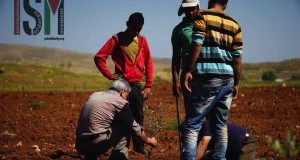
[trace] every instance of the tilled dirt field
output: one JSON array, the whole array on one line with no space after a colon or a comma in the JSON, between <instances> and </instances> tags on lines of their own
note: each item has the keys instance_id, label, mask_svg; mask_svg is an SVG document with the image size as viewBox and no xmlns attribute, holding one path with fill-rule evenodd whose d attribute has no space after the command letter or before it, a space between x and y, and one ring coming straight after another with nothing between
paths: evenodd
<instances>
[{"instance_id":1,"label":"tilled dirt field","mask_svg":"<svg viewBox=\"0 0 300 160\"><path fill-rule=\"evenodd\" d=\"M87 98L92 92L47 92L10 92L0 93L0 159L82 159L75 150L74 145L76 124L82 106ZM240 88L240 94L238 100L235 100L232 105L229 121L252 130L258 140L257 158L268 157L279 159L278 156L265 142L266 136L270 136L283 142L286 141L286 135L288 130L293 130L298 139L300 135L300 88L282 87L264 87L262 88ZM152 95L146 103L151 109L155 110L159 108L163 108L167 111L164 117L164 121L168 122L176 120L176 109L175 98L172 96L170 83L160 83L153 86L152 91ZM159 144L153 151L151 156L152 160L174 160L179 159L178 134L177 130L170 130L162 129L159 133ZM144 156L131 151L128 158L141 160L148 159ZM180 100L181 117L184 117L182 98ZM105 155L99 156L99 159L107 159L109 155L109 151ZM37 145L34 149L33 145Z\"/></svg>"}]
</instances>

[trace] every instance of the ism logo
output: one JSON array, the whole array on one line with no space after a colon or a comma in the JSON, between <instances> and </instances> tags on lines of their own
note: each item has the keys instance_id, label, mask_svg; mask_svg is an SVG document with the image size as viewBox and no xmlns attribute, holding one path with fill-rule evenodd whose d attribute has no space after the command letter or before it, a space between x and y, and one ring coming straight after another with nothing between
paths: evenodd
<instances>
[{"instance_id":1,"label":"ism logo","mask_svg":"<svg viewBox=\"0 0 300 160\"><path fill-rule=\"evenodd\" d=\"M23 25L24 32L28 35L35 35L39 34L42 29L43 24L44 26L44 35L50 35L51 33L51 10L53 14L53 16L57 15L58 22L57 23L57 34L60 35L64 35L64 0L44 0L44 21L42 15L42 14L35 9L30 5L29 0L23 0L23 7L25 12L34 19L33 24L30 24L29 21L25 21L27 20L22 21ZM20 0L14 0L14 34L16 35L20 35L20 29L21 31L20 25L21 21L20 10ZM36 5L37 4L41 4L42 6L41 0L35 0ZM34 28L29 27L34 25ZM30 1L33 2L33 0Z\"/></svg>"}]
</instances>

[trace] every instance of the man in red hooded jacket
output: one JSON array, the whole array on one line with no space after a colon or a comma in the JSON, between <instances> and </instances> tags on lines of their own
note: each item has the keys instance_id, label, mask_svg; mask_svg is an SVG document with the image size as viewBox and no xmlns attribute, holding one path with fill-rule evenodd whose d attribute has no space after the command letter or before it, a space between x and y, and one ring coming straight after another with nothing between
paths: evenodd
<instances>
[{"instance_id":1,"label":"man in red hooded jacket","mask_svg":"<svg viewBox=\"0 0 300 160\"><path fill-rule=\"evenodd\" d=\"M106 77L111 80L116 80L120 76L125 79L130 83L132 90L130 94L128 99L130 107L136 122L143 126L144 117L143 110L144 101L148 98L151 90L153 79L153 66L152 59L147 41L145 37L139 34L144 24L144 18L142 13L135 13L131 14L126 24L127 28L124 32L120 32L112 36L101 49L97 53L94 58L95 63L100 72ZM147 152L144 149L144 143L137 137L132 137L134 149L137 152L144 154ZM106 62L110 55L115 65L115 72L111 73L108 68ZM146 76L146 81L145 86L142 90L141 84L144 73Z\"/></svg>"}]
</instances>

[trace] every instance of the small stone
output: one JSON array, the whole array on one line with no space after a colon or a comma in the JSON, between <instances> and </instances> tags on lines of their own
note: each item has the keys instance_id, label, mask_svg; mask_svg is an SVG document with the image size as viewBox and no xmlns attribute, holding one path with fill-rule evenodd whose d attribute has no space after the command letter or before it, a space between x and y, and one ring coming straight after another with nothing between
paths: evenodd
<instances>
[{"instance_id":1,"label":"small stone","mask_svg":"<svg viewBox=\"0 0 300 160\"><path fill-rule=\"evenodd\" d=\"M238 106L234 103L230 106L233 108L237 107Z\"/></svg>"},{"instance_id":2,"label":"small stone","mask_svg":"<svg viewBox=\"0 0 300 160\"><path fill-rule=\"evenodd\" d=\"M41 150L38 148L37 147L34 151L37 153L40 153Z\"/></svg>"},{"instance_id":3,"label":"small stone","mask_svg":"<svg viewBox=\"0 0 300 160\"><path fill-rule=\"evenodd\" d=\"M17 135L12 133L11 133L6 130L7 131L3 132L0 134L1 136L14 137Z\"/></svg>"},{"instance_id":4,"label":"small stone","mask_svg":"<svg viewBox=\"0 0 300 160\"><path fill-rule=\"evenodd\" d=\"M31 148L38 149L39 149L39 146L37 145L32 145Z\"/></svg>"},{"instance_id":5,"label":"small stone","mask_svg":"<svg viewBox=\"0 0 300 160\"><path fill-rule=\"evenodd\" d=\"M17 147L22 147L22 142L21 141L19 142L14 146Z\"/></svg>"}]
</instances>

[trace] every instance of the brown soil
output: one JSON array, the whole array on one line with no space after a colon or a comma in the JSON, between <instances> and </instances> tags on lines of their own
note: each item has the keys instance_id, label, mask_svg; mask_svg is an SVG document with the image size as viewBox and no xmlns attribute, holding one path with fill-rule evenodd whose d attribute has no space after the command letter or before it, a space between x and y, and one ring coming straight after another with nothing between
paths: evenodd
<instances>
[{"instance_id":1,"label":"brown soil","mask_svg":"<svg viewBox=\"0 0 300 160\"><path fill-rule=\"evenodd\" d=\"M10 92L0 93L0 159L82 159L74 149L75 131L77 120L82 106L91 92ZM264 87L262 88L240 88L240 94L238 100L234 101L231 110L229 121L244 127L251 129L258 139L257 157L272 157L279 160L278 156L265 142L266 136L271 136L278 139L282 142L286 141L286 135L288 130L293 130L298 139L300 135L300 88L282 87ZM165 108L166 112L164 119L167 122L176 120L176 108L175 99L172 95L170 82L153 85L152 94L146 104L152 109ZM179 159L179 153L178 134L177 130L168 130L162 129L159 133L159 143L157 147L153 149L152 156L152 160L170 160ZM130 150L129 159L148 159L144 156ZM184 114L182 99L180 99L181 118ZM109 155L109 151L105 155L101 155L98 159L107 159ZM40 152L34 152L33 145L38 145ZM22 141L22 145L16 145ZM43 104L41 106L38 102Z\"/></svg>"}]
</instances>

